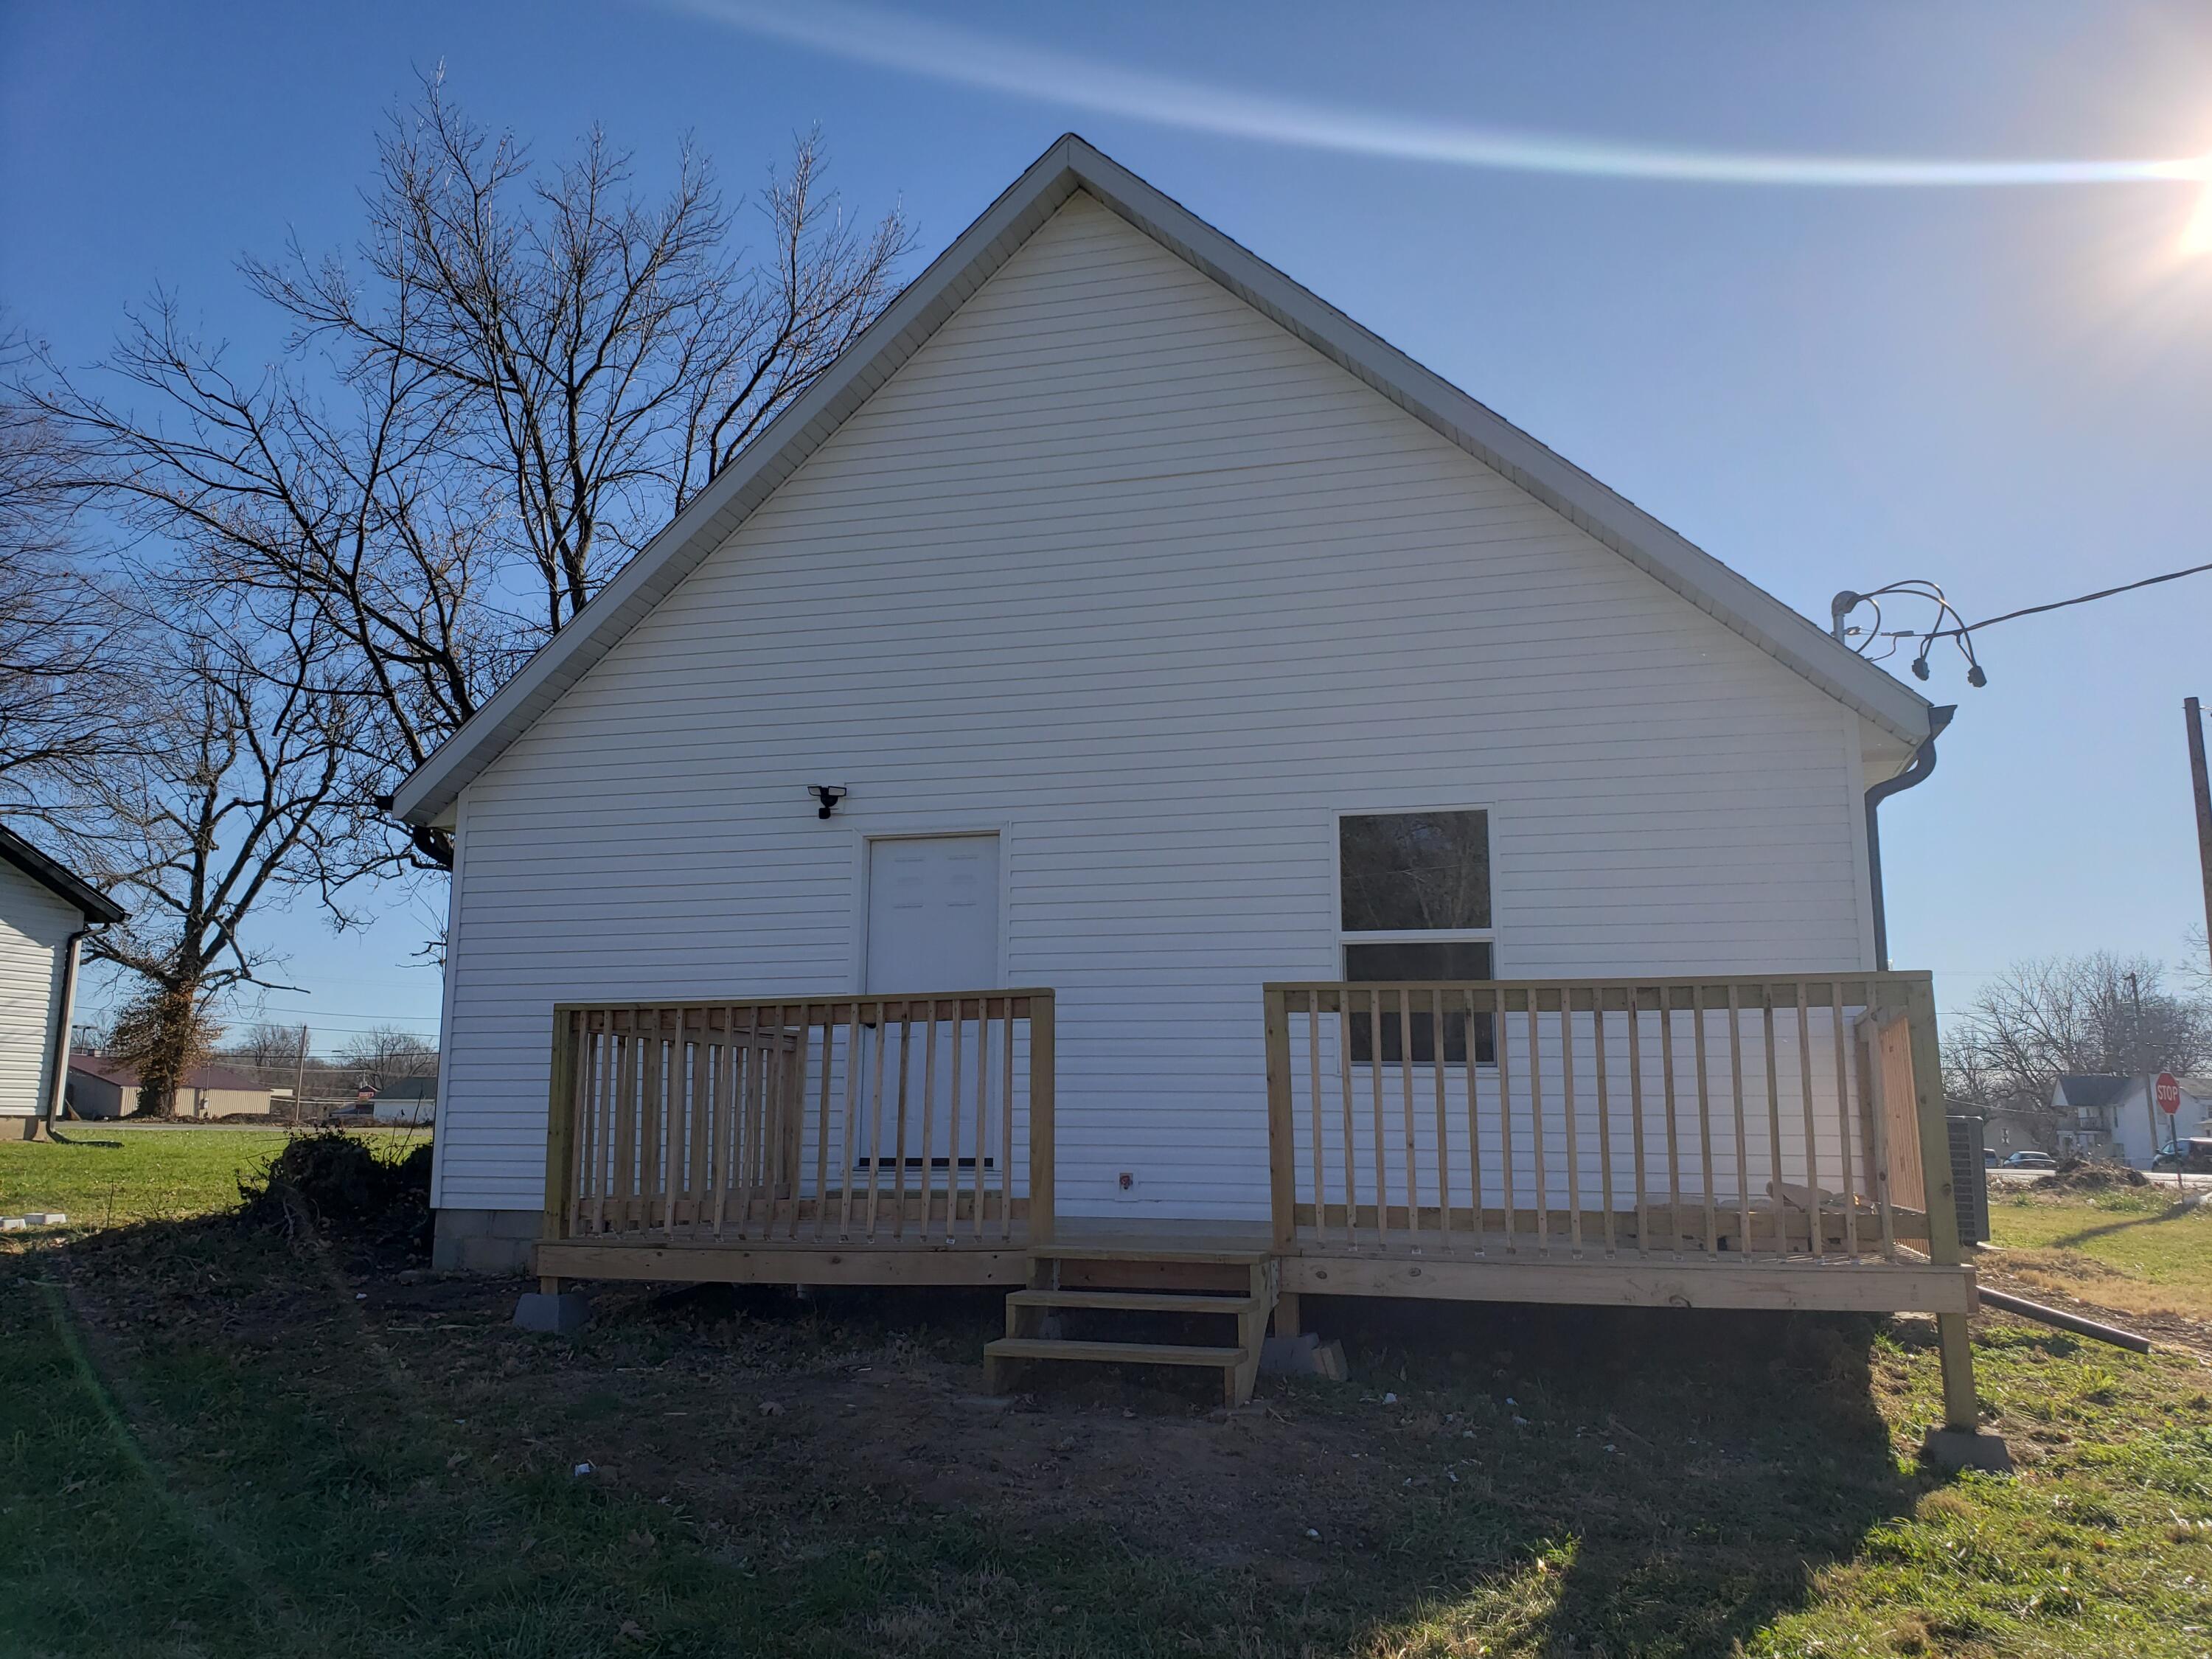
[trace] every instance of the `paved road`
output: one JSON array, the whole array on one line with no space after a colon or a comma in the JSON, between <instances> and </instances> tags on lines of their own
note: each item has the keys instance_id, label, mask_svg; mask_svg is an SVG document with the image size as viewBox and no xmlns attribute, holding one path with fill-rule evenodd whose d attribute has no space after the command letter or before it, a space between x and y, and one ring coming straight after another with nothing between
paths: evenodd
<instances>
[{"instance_id":1,"label":"paved road","mask_svg":"<svg viewBox=\"0 0 2212 1659\"><path fill-rule=\"evenodd\" d=\"M2037 1185L2050 1178L2051 1172L2045 1170L2015 1170L1992 1167L1987 1173L1992 1188ZM2186 1173L2180 1176L2183 1191L2212 1191L2212 1174ZM2146 1172L2146 1179L2152 1183L2172 1189L2177 1178L2172 1171Z\"/></svg>"}]
</instances>

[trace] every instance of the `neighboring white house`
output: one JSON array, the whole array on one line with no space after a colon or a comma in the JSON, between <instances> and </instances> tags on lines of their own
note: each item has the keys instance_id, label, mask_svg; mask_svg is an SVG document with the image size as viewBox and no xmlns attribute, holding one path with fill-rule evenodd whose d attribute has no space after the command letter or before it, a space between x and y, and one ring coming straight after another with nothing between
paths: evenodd
<instances>
[{"instance_id":1,"label":"neighboring white house","mask_svg":"<svg viewBox=\"0 0 2212 1659\"><path fill-rule=\"evenodd\" d=\"M2196 1127L2212 1109L2212 1085L2200 1079L2182 1079L2181 1109L2171 1118L2158 1109L2154 1098L2155 1077L2105 1074L2070 1074L2061 1077L2054 1086L2051 1105L2058 1121L2058 1149L2083 1157L2118 1159L2138 1168L2148 1168L2154 1156L2180 1139L2202 1132Z\"/></svg>"},{"instance_id":2,"label":"neighboring white house","mask_svg":"<svg viewBox=\"0 0 2212 1659\"><path fill-rule=\"evenodd\" d=\"M93 888L7 828L0 825L0 1121L18 1120L25 1133L50 1116L57 1103L58 1066L65 1054L79 949L87 929L122 921L125 913Z\"/></svg>"},{"instance_id":3,"label":"neighboring white house","mask_svg":"<svg viewBox=\"0 0 2212 1659\"><path fill-rule=\"evenodd\" d=\"M376 1121L421 1124L433 1121L435 1113L437 1085L435 1078L392 1079L380 1087L362 1089L359 1103L368 1106L372 1115Z\"/></svg>"},{"instance_id":4,"label":"neighboring white house","mask_svg":"<svg viewBox=\"0 0 2212 1659\"><path fill-rule=\"evenodd\" d=\"M1239 1218L1267 1214L1269 1171L1259 1007L1263 981L1856 971L1884 965L1872 801L1926 775L1947 713L1073 137L1061 140L919 278L877 325L398 792L397 811L455 835L434 1186L441 1262L518 1266L544 1204L550 1012L556 1000L1041 986L1058 994L1058 1198L1064 1214ZM849 791L825 818L809 786Z\"/></svg>"}]
</instances>

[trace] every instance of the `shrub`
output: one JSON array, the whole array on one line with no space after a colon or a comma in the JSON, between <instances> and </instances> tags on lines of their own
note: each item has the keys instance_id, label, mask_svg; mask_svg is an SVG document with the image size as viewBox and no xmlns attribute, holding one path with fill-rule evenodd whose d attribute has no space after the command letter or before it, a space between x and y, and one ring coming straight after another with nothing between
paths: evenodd
<instances>
[{"instance_id":1,"label":"shrub","mask_svg":"<svg viewBox=\"0 0 2212 1659\"><path fill-rule=\"evenodd\" d=\"M304 1222L352 1229L415 1249L425 1245L429 1235L430 1143L424 1141L398 1160L383 1156L371 1142L337 1128L325 1128L295 1134L252 1176L240 1180L240 1212L248 1222L295 1230Z\"/></svg>"}]
</instances>

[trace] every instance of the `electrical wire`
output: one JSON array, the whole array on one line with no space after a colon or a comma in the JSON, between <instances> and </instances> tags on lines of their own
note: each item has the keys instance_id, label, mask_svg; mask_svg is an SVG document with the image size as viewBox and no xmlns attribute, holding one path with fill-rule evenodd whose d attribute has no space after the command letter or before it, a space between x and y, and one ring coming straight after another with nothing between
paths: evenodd
<instances>
[{"instance_id":1,"label":"electrical wire","mask_svg":"<svg viewBox=\"0 0 2212 1659\"><path fill-rule=\"evenodd\" d=\"M1853 649L1869 661L1881 661L1894 654L1899 641L1920 637L1923 645L1911 668L1916 678L1928 679L1927 653L1940 634L1933 630L1923 635L1917 629L1882 630L1881 598L1885 595L1903 595L1928 600L1936 605L1938 623L1947 615L1959 624L1955 629L1941 631L1941 635L1955 637L1958 647L1968 664L1968 683L1978 687L1986 683L1986 675L1977 659L1968 626L1938 585L1924 579L1905 579L1866 593L1850 593L1848 609L1844 596L1839 596L1838 620L1861 604L1869 605L1875 612L1873 625L1863 631L1863 641ZM1879 653L1870 648L1882 640L1888 643Z\"/></svg>"},{"instance_id":2,"label":"electrical wire","mask_svg":"<svg viewBox=\"0 0 2212 1659\"><path fill-rule=\"evenodd\" d=\"M1929 676L1927 655L1939 640L1953 640L1966 660L1968 684L1979 688L1988 681L1976 655L1972 637L1974 631L2009 621L2087 603L2212 570L2210 562L2069 598L2021 608L1969 624L1937 585L1924 579L1906 579L1864 593L1838 594L1835 609L1839 637L1862 636L1852 650L1869 661L1881 661L1894 654L1901 641L1917 639L1921 647L1910 665L1915 677L1925 681ZM1937 607L1937 625L1928 629L1883 629L1881 599L1887 594L1923 599ZM1844 629L1843 618L1863 604L1875 612L1871 626ZM1952 625L1942 625L1948 617Z\"/></svg>"},{"instance_id":3,"label":"electrical wire","mask_svg":"<svg viewBox=\"0 0 2212 1659\"><path fill-rule=\"evenodd\" d=\"M2000 623L2089 602L2211 570L2211 562L2069 599L2027 607L1996 616L1972 624L1965 624L1962 617L1958 628L1933 629L1927 637L1933 638L1964 635L1976 629L1986 628Z\"/></svg>"}]
</instances>

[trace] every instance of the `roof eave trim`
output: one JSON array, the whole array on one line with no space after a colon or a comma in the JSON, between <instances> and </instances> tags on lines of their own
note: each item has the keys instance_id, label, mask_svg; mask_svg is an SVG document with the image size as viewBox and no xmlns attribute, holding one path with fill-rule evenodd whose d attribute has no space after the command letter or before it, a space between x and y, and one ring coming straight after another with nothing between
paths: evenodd
<instances>
[{"instance_id":1,"label":"roof eave trim","mask_svg":"<svg viewBox=\"0 0 2212 1659\"><path fill-rule=\"evenodd\" d=\"M88 922L111 926L126 920L127 912L100 891L13 832L0 824L0 857L76 909Z\"/></svg>"}]
</instances>

